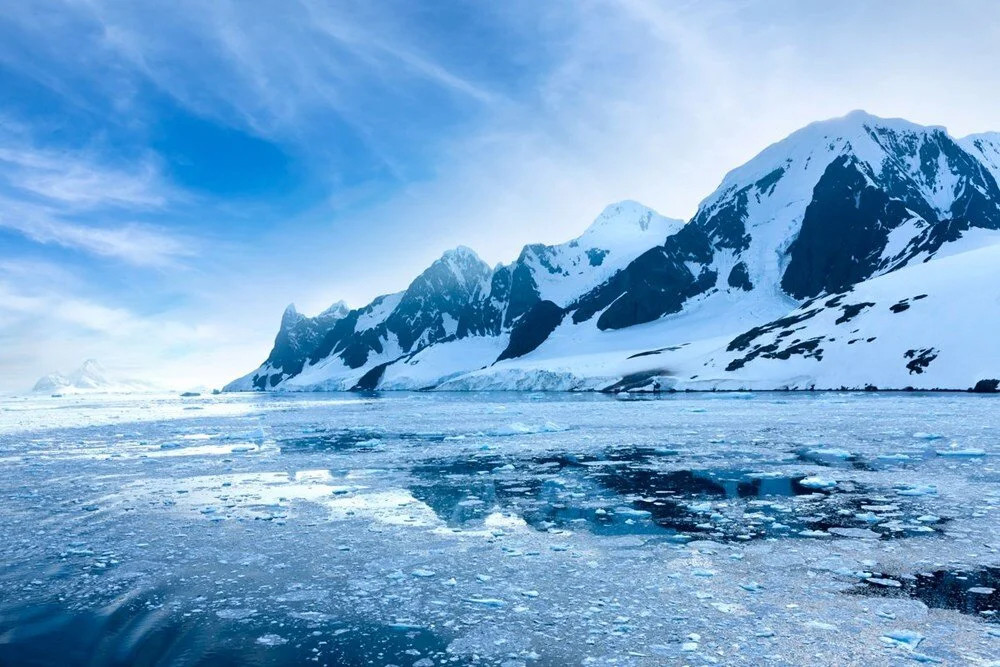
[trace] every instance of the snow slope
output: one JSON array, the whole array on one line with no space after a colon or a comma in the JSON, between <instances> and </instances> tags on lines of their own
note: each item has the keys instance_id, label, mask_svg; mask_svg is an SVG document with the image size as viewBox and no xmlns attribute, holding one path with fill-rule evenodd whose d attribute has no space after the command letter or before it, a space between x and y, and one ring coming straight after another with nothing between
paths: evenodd
<instances>
[{"instance_id":1,"label":"snow slope","mask_svg":"<svg viewBox=\"0 0 1000 667\"><path fill-rule=\"evenodd\" d=\"M996 180L1000 181L1000 132L989 132L971 135L959 140L959 144L968 152L977 157L992 174Z\"/></svg>"},{"instance_id":2,"label":"snow slope","mask_svg":"<svg viewBox=\"0 0 1000 667\"><path fill-rule=\"evenodd\" d=\"M784 317L753 328L728 344L725 350L711 356L698 378L679 379L679 385L688 387L793 388L863 388L869 385L881 388L972 388L981 380L1000 377L1000 341L995 334L1000 326L1000 243L915 265L860 283L849 291L808 301Z\"/></svg>"},{"instance_id":3,"label":"snow slope","mask_svg":"<svg viewBox=\"0 0 1000 667\"><path fill-rule=\"evenodd\" d=\"M844 292L809 300L793 310L742 331L719 329L721 335L685 338L664 333L668 321L646 325L640 336L622 337L630 331L613 332L608 347L617 349L553 356L535 354L476 371L442 384L440 388L458 390L521 389L544 390L651 390L655 381L662 389L699 390L855 389L874 387L882 389L969 389L981 381L1000 378L1000 341L994 333L1000 328L1000 243L911 266L865 281ZM635 346L643 340L661 343L657 348Z\"/></svg>"}]
</instances>

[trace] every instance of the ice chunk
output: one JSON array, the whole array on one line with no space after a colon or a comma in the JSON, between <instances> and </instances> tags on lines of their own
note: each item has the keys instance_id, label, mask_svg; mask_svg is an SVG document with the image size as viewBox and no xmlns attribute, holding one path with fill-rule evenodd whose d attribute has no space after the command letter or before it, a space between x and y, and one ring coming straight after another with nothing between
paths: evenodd
<instances>
[{"instance_id":1,"label":"ice chunk","mask_svg":"<svg viewBox=\"0 0 1000 667\"><path fill-rule=\"evenodd\" d=\"M888 643L903 646L912 650L918 646L924 639L923 635L917 632L908 630L894 630L885 633L881 638Z\"/></svg>"},{"instance_id":2,"label":"ice chunk","mask_svg":"<svg viewBox=\"0 0 1000 667\"><path fill-rule=\"evenodd\" d=\"M270 633L261 636L256 639L256 643L266 646L272 647L286 644L289 640L279 635Z\"/></svg>"},{"instance_id":3,"label":"ice chunk","mask_svg":"<svg viewBox=\"0 0 1000 667\"><path fill-rule=\"evenodd\" d=\"M832 527L827 530L831 533L838 536L859 539L879 539L881 535L869 529L845 527Z\"/></svg>"},{"instance_id":4,"label":"ice chunk","mask_svg":"<svg viewBox=\"0 0 1000 667\"><path fill-rule=\"evenodd\" d=\"M820 448L816 449L808 450L807 454L811 456L822 458L844 459L844 460L852 458L854 456L850 451L839 448Z\"/></svg>"},{"instance_id":5,"label":"ice chunk","mask_svg":"<svg viewBox=\"0 0 1000 667\"><path fill-rule=\"evenodd\" d=\"M837 626L833 624L828 623L819 621L809 621L804 625L809 628L835 632L839 630Z\"/></svg>"},{"instance_id":6,"label":"ice chunk","mask_svg":"<svg viewBox=\"0 0 1000 667\"><path fill-rule=\"evenodd\" d=\"M916 652L909 653L909 655L912 659L919 662L932 663L942 663L943 660L935 657L920 653Z\"/></svg>"},{"instance_id":7,"label":"ice chunk","mask_svg":"<svg viewBox=\"0 0 1000 667\"><path fill-rule=\"evenodd\" d=\"M832 536L831 534L825 531L815 530L803 530L799 532L799 535L803 537L820 538L827 538Z\"/></svg>"},{"instance_id":8,"label":"ice chunk","mask_svg":"<svg viewBox=\"0 0 1000 667\"><path fill-rule=\"evenodd\" d=\"M472 597L468 598L465 598L465 601L473 604L496 608L504 606L506 603L504 600L496 598L476 597Z\"/></svg>"},{"instance_id":9,"label":"ice chunk","mask_svg":"<svg viewBox=\"0 0 1000 667\"><path fill-rule=\"evenodd\" d=\"M897 495L908 496L937 495L937 486L930 484L924 484L922 485L904 485L896 488Z\"/></svg>"},{"instance_id":10,"label":"ice chunk","mask_svg":"<svg viewBox=\"0 0 1000 667\"><path fill-rule=\"evenodd\" d=\"M955 457L980 457L985 456L985 451L977 448L970 448L966 449L957 449L937 450L936 452L938 456Z\"/></svg>"},{"instance_id":11,"label":"ice chunk","mask_svg":"<svg viewBox=\"0 0 1000 667\"><path fill-rule=\"evenodd\" d=\"M898 588L902 586L900 582L893 579L876 577L869 577L865 580L872 584L884 587Z\"/></svg>"},{"instance_id":12,"label":"ice chunk","mask_svg":"<svg viewBox=\"0 0 1000 667\"><path fill-rule=\"evenodd\" d=\"M836 481L816 476L810 476L802 479L799 483L806 488L817 489L827 489L835 487L838 483Z\"/></svg>"}]
</instances>

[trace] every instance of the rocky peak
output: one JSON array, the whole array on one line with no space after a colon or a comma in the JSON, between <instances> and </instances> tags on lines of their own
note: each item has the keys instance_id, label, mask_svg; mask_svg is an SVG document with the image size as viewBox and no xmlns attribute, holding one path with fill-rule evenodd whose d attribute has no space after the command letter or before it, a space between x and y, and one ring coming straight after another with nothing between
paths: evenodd
<instances>
[{"instance_id":1,"label":"rocky peak","mask_svg":"<svg viewBox=\"0 0 1000 667\"><path fill-rule=\"evenodd\" d=\"M341 319L347 316L350 311L350 307L342 300L338 300L318 315L317 318L321 318L329 320Z\"/></svg>"},{"instance_id":2,"label":"rocky peak","mask_svg":"<svg viewBox=\"0 0 1000 667\"><path fill-rule=\"evenodd\" d=\"M412 282L404 295L403 300L421 295L428 296L433 293L446 294L456 293L465 299L487 286L491 273L490 267L469 247L459 246L445 252Z\"/></svg>"},{"instance_id":3,"label":"rocky peak","mask_svg":"<svg viewBox=\"0 0 1000 667\"><path fill-rule=\"evenodd\" d=\"M283 312L281 320L280 327L283 331L293 327L305 318L305 316L301 315L297 310L294 303L290 303Z\"/></svg>"}]
</instances>

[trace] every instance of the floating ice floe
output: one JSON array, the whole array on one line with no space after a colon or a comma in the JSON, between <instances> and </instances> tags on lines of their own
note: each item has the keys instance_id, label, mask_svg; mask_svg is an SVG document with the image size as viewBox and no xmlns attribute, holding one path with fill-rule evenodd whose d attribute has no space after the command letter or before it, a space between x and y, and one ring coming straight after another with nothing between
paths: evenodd
<instances>
[{"instance_id":1,"label":"floating ice floe","mask_svg":"<svg viewBox=\"0 0 1000 667\"><path fill-rule=\"evenodd\" d=\"M819 448L817 449L812 449L807 451L807 455L822 458L831 458L847 460L854 457L854 454L847 450L839 448Z\"/></svg>"},{"instance_id":2,"label":"floating ice floe","mask_svg":"<svg viewBox=\"0 0 1000 667\"><path fill-rule=\"evenodd\" d=\"M979 595L992 595L996 589L991 587L973 587L968 589L968 593Z\"/></svg>"},{"instance_id":3,"label":"floating ice floe","mask_svg":"<svg viewBox=\"0 0 1000 667\"><path fill-rule=\"evenodd\" d=\"M914 652L909 655L912 659L918 662L933 663L937 664L943 662L943 660L938 658L921 653Z\"/></svg>"},{"instance_id":4,"label":"floating ice floe","mask_svg":"<svg viewBox=\"0 0 1000 667\"><path fill-rule=\"evenodd\" d=\"M541 424L528 424L521 422L512 422L507 427L498 429L489 434L495 436L518 435L566 431L569 428L551 421L547 421Z\"/></svg>"},{"instance_id":5,"label":"floating ice floe","mask_svg":"<svg viewBox=\"0 0 1000 667\"><path fill-rule=\"evenodd\" d=\"M902 646L912 650L916 648L924 639L923 635L917 632L908 630L894 630L885 633L881 638L885 642L894 645Z\"/></svg>"},{"instance_id":6,"label":"floating ice floe","mask_svg":"<svg viewBox=\"0 0 1000 667\"><path fill-rule=\"evenodd\" d=\"M805 623L805 626L809 628L835 632L840 630L836 625L824 622L818 621L809 621Z\"/></svg>"},{"instance_id":7,"label":"floating ice floe","mask_svg":"<svg viewBox=\"0 0 1000 667\"><path fill-rule=\"evenodd\" d=\"M967 449L956 449L936 450L937 456L956 457L980 457L985 456L985 451L981 449L973 448Z\"/></svg>"},{"instance_id":8,"label":"floating ice floe","mask_svg":"<svg viewBox=\"0 0 1000 667\"><path fill-rule=\"evenodd\" d=\"M270 647L278 646L288 643L287 639L279 635L270 633L258 637L256 641L259 644Z\"/></svg>"},{"instance_id":9,"label":"floating ice floe","mask_svg":"<svg viewBox=\"0 0 1000 667\"><path fill-rule=\"evenodd\" d=\"M903 585L899 581L892 579L880 577L869 577L864 580L874 585L893 588L899 588Z\"/></svg>"},{"instance_id":10,"label":"floating ice floe","mask_svg":"<svg viewBox=\"0 0 1000 667\"><path fill-rule=\"evenodd\" d=\"M798 533L801 537L818 538L828 538L833 536L826 531L814 530L803 530Z\"/></svg>"},{"instance_id":11,"label":"floating ice floe","mask_svg":"<svg viewBox=\"0 0 1000 667\"><path fill-rule=\"evenodd\" d=\"M810 476L802 479L799 483L804 487L814 489L829 489L835 487L838 483L834 480L828 479L817 476Z\"/></svg>"},{"instance_id":12,"label":"floating ice floe","mask_svg":"<svg viewBox=\"0 0 1000 667\"><path fill-rule=\"evenodd\" d=\"M896 494L904 496L912 496L935 495L937 494L937 486L930 484L924 484L920 485L902 485L896 488Z\"/></svg>"},{"instance_id":13,"label":"floating ice floe","mask_svg":"<svg viewBox=\"0 0 1000 667\"><path fill-rule=\"evenodd\" d=\"M496 598L474 597L465 598L465 601L473 604L496 608L504 606L506 603L504 600Z\"/></svg>"}]
</instances>

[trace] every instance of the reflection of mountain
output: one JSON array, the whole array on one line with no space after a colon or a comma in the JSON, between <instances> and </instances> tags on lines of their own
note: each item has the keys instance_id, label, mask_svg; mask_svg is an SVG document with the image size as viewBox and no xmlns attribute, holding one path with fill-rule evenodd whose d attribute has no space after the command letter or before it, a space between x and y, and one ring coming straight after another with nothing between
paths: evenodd
<instances>
[{"instance_id":1,"label":"reflection of mountain","mask_svg":"<svg viewBox=\"0 0 1000 667\"><path fill-rule=\"evenodd\" d=\"M154 390L153 386L144 382L132 380L124 381L113 379L109 376L99 362L93 359L88 359L77 369L66 375L55 373L44 376L35 383L32 391L40 393L77 393L81 392L108 393L127 393Z\"/></svg>"},{"instance_id":2,"label":"reflection of mountain","mask_svg":"<svg viewBox=\"0 0 1000 667\"><path fill-rule=\"evenodd\" d=\"M432 509L438 517L457 529L489 525L490 516L498 513L517 517L535 530L583 530L602 535L641 535L682 541L704 536L719 540L747 540L773 537L812 536L815 531L854 531L887 538L935 534L931 525L915 526L912 519L927 512L914 503L898 501L900 521L871 522L872 515L865 508L873 503L872 490L855 485L819 490L804 482L806 475L802 472L774 470L764 472L725 468L668 470L667 454L648 447L613 449L601 455L560 455L515 459L489 454L464 458L427 461L413 468L409 493Z\"/></svg>"}]
</instances>

